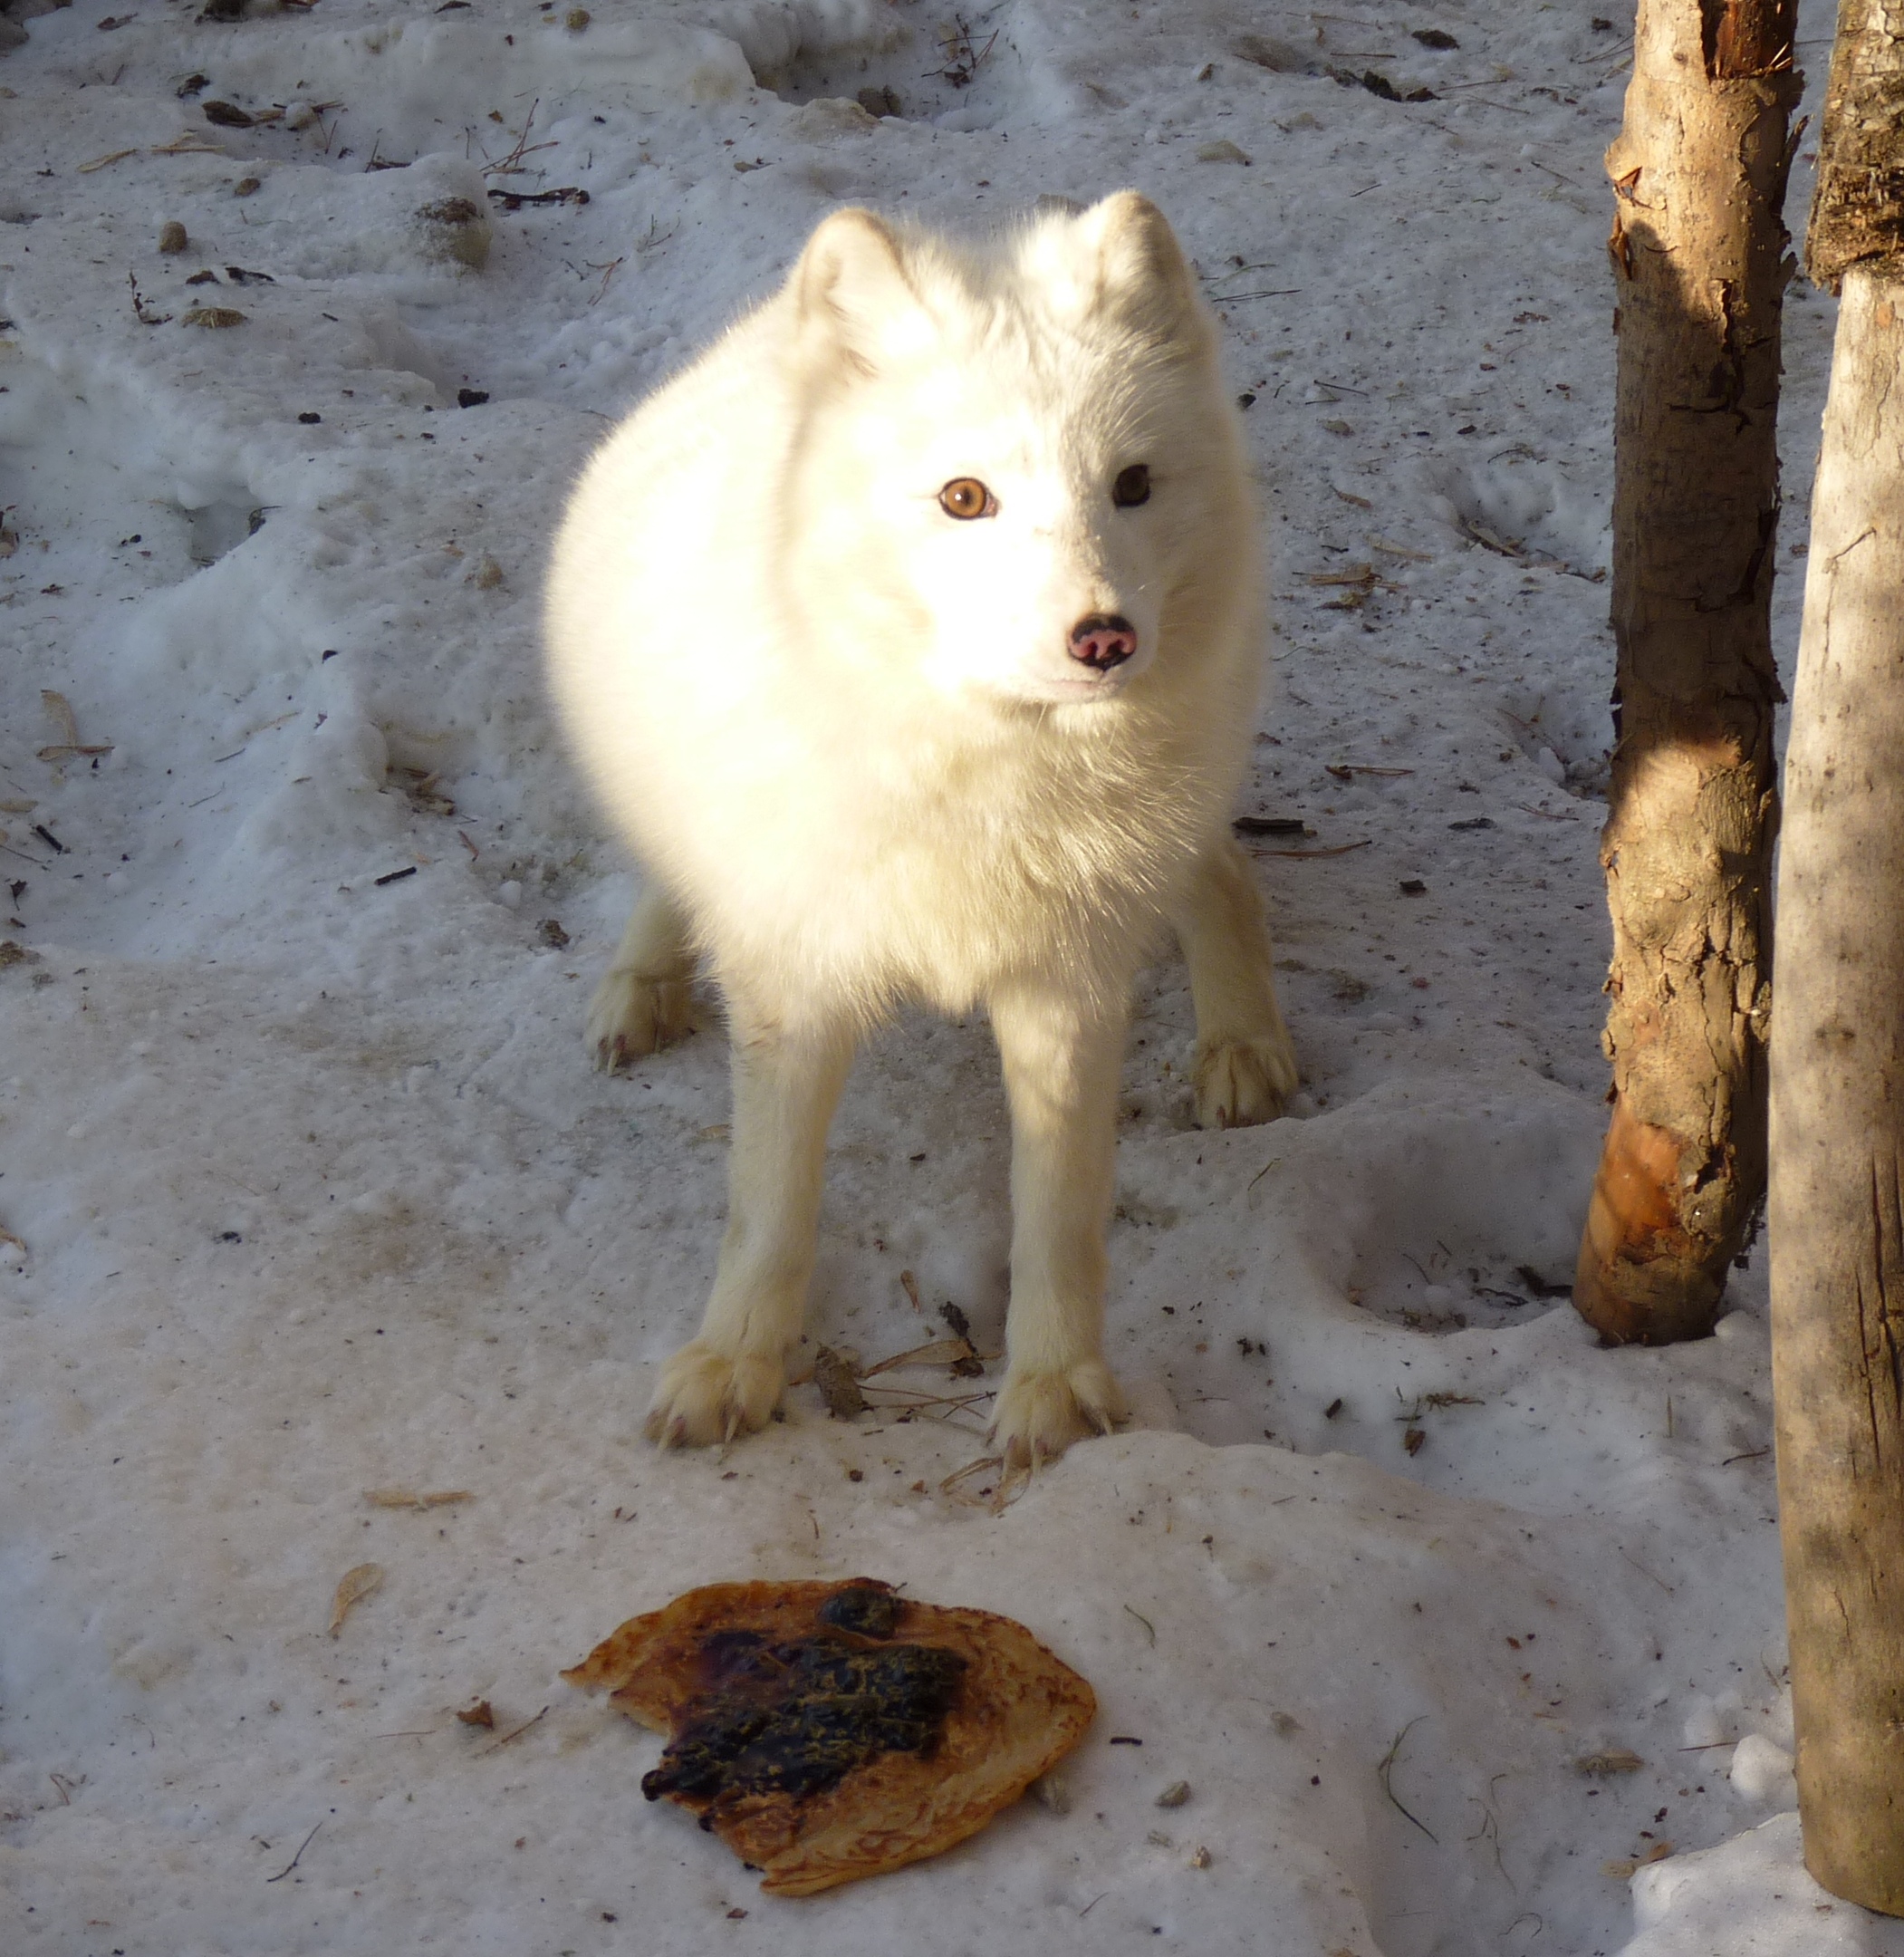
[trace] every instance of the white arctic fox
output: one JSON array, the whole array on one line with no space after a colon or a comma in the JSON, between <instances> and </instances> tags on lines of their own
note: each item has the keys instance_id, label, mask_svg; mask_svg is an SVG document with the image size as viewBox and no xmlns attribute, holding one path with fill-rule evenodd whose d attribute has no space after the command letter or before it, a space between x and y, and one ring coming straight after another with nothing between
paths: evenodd
<instances>
[{"instance_id":1,"label":"white arctic fox","mask_svg":"<svg viewBox=\"0 0 1904 1957\"><path fill-rule=\"evenodd\" d=\"M1260 667L1257 536L1215 327L1166 220L1128 191L976 246L844 208L820 224L783 288L616 429L575 490L555 545L546 611L554 690L589 775L651 878L586 1021L595 1056L611 1068L685 1030L690 978L703 959L726 998L735 1089L729 1215L701 1331L661 1372L646 1431L663 1444L718 1442L765 1423L778 1403L810 1287L826 1132L858 1040L907 998L990 1015L1010 1099L1013 1136L1009 1360L993 1431L1009 1459L1035 1461L1119 1417L1121 1397L1101 1354L1119 1075L1134 970L1168 923L1188 953L1197 1016L1196 1111L1205 1126L1268 1121L1298 1083L1258 898L1226 821L1252 738Z\"/></svg>"}]
</instances>

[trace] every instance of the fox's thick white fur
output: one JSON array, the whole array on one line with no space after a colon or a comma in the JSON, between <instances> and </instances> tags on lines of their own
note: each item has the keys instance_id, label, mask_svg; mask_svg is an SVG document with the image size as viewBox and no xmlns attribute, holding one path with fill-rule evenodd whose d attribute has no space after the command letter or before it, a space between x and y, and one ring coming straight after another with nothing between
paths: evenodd
<instances>
[{"instance_id":1,"label":"fox's thick white fur","mask_svg":"<svg viewBox=\"0 0 1904 1957\"><path fill-rule=\"evenodd\" d=\"M725 994L734 1050L730 1212L701 1332L662 1371L647 1431L664 1444L716 1442L765 1423L779 1400L810 1287L826 1131L857 1042L904 999L991 1016L1012 1108L1010 1358L993 1432L1010 1459L1036 1461L1121 1413L1101 1345L1119 1075L1134 969L1169 924L1188 954L1197 1022L1197 1114L1208 1126L1267 1121L1297 1085L1258 896L1226 824L1254 729L1261 646L1255 518L1211 319L1161 214L1132 192L975 246L843 209L821 224L784 287L620 426L587 468L557 538L546 605L553 680L575 748L651 881L588 1017L588 1041L605 1065L649 1052L685 1027L691 976L703 960ZM1105 669L1075 655L1074 627L1108 619L1135 633L1135 654ZM965 478L983 486L991 507L968 520L947 513L941 489Z\"/></svg>"}]
</instances>

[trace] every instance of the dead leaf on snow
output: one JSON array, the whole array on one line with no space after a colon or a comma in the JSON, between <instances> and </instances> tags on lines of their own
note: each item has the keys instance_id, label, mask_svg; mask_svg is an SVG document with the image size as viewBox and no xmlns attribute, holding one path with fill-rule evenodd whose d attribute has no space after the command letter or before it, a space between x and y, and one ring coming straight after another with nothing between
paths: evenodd
<instances>
[{"instance_id":1,"label":"dead leaf on snow","mask_svg":"<svg viewBox=\"0 0 1904 1957\"><path fill-rule=\"evenodd\" d=\"M1478 519L1465 516L1458 525L1463 535L1494 554L1517 561L1524 559L1527 554L1522 540L1506 537Z\"/></svg>"},{"instance_id":2,"label":"dead leaf on snow","mask_svg":"<svg viewBox=\"0 0 1904 1957\"><path fill-rule=\"evenodd\" d=\"M382 1566L373 1563L366 1563L355 1567L345 1574L337 1586L329 1626L329 1635L337 1638L352 1607L381 1587L387 1575Z\"/></svg>"},{"instance_id":3,"label":"dead leaf on snow","mask_svg":"<svg viewBox=\"0 0 1904 1957\"><path fill-rule=\"evenodd\" d=\"M68 698L57 690L43 689L41 694L43 708L54 725L60 739L37 750L37 757L43 761L54 761L72 756L101 756L112 752L112 744L84 744L80 741L75 713ZM23 805L22 812L34 806L29 802Z\"/></svg>"},{"instance_id":4,"label":"dead leaf on snow","mask_svg":"<svg viewBox=\"0 0 1904 1957\"><path fill-rule=\"evenodd\" d=\"M1616 1880L1629 1880L1640 1867L1668 1858L1674 1851L1669 1841L1662 1840L1655 1843L1644 1855L1635 1857L1610 1860L1602 1864L1602 1874Z\"/></svg>"},{"instance_id":5,"label":"dead leaf on snow","mask_svg":"<svg viewBox=\"0 0 1904 1957\"><path fill-rule=\"evenodd\" d=\"M861 1391L851 1368L839 1354L828 1346L817 1347L813 1369L813 1378L831 1415L839 1419L854 1419L866 1411L868 1403Z\"/></svg>"},{"instance_id":6,"label":"dead leaf on snow","mask_svg":"<svg viewBox=\"0 0 1904 1957\"><path fill-rule=\"evenodd\" d=\"M860 1376L864 1380L902 1366L956 1365L978 1357L966 1338L955 1336L934 1341L889 1357L868 1368Z\"/></svg>"},{"instance_id":7,"label":"dead leaf on snow","mask_svg":"<svg viewBox=\"0 0 1904 1957\"><path fill-rule=\"evenodd\" d=\"M1638 1771L1645 1766L1645 1761L1630 1749L1615 1748L1601 1750L1582 1757L1573 1763L1575 1771L1585 1776L1601 1777Z\"/></svg>"}]
</instances>

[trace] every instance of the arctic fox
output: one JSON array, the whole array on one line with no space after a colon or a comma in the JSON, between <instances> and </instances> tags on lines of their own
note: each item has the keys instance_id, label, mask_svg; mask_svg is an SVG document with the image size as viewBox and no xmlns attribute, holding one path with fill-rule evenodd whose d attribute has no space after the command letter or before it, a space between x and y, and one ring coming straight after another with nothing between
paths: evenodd
<instances>
[{"instance_id":1,"label":"arctic fox","mask_svg":"<svg viewBox=\"0 0 1904 1957\"><path fill-rule=\"evenodd\" d=\"M555 542L545 618L553 685L574 747L650 878L586 1022L597 1063L611 1068L685 1030L691 978L703 962L724 995L732 1040L734 1103L729 1214L701 1330L661 1371L645 1431L662 1445L720 1442L769 1421L801 1326L813 1263L825 1135L857 1042L905 999L990 1015L1011 1104L1013 1224L1007 1371L996 1402L994 1441L1015 1462L1053 1455L1122 1412L1101 1345L1119 1077L1134 970L1168 925L1188 955L1197 1024L1196 1110L1207 1127L1271 1120L1298 1083L1258 896L1226 823L1255 728L1261 637L1255 518L1212 320L1166 220L1142 196L1126 191L977 246L842 208L820 224L782 289L620 425L585 470Z\"/></svg>"}]
</instances>

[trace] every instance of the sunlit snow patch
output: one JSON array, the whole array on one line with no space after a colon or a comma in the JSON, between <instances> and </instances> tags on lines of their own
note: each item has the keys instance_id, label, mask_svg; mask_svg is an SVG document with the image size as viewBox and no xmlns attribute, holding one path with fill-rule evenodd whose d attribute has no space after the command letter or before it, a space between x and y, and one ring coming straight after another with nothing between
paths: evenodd
<instances>
[{"instance_id":1,"label":"sunlit snow patch","mask_svg":"<svg viewBox=\"0 0 1904 1957\"><path fill-rule=\"evenodd\" d=\"M0 394L0 498L26 564L76 553L60 580L87 574L110 585L149 588L216 561L252 534L264 516L236 467L236 460L216 439L184 439L181 430L162 429L110 381L98 378L77 387L15 349L5 362L5 391Z\"/></svg>"}]
</instances>

